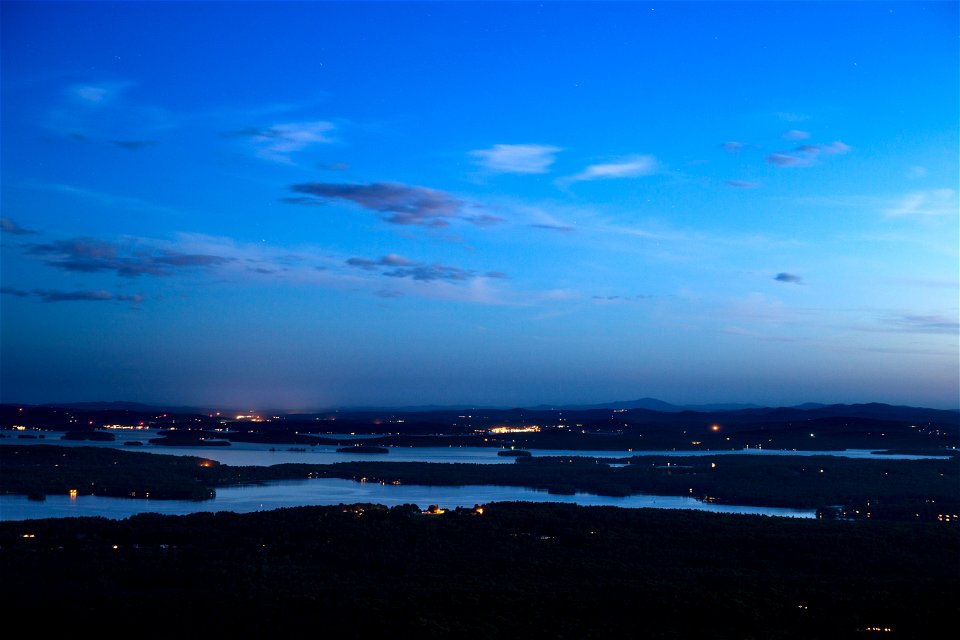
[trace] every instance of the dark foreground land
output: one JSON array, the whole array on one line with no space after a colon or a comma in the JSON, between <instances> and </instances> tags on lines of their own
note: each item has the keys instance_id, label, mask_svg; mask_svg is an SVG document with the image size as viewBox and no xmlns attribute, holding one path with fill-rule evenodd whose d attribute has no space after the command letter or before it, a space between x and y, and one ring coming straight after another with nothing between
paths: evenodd
<instances>
[{"instance_id":1,"label":"dark foreground land","mask_svg":"<svg viewBox=\"0 0 960 640\"><path fill-rule=\"evenodd\" d=\"M0 609L39 638L74 636L82 629L103 638L382 638L727 638L731 639L936 638L953 632L960 616L960 475L957 412L918 413L912 409L861 407L727 412L723 414L586 411L579 416L501 412L469 425L433 412L418 422L317 416L248 425L195 417L150 416L123 412L82 420L79 411L0 409L0 426L17 425L17 438L40 440L46 430L88 424L71 438L107 437L95 425L146 423L163 430L159 444L229 446L230 441L352 445L355 441L325 438L336 431L385 434L363 442L366 447L464 445L549 449L624 450L623 460L565 456L520 457L515 464L477 465L357 461L320 465L228 466L203 458L142 453L118 448L7 444L0 448L0 492L25 494L34 499L70 492L137 499L210 499L221 486L322 477L432 485L503 484L567 493L688 495L729 504L818 508L821 520L525 503L500 503L427 515L414 506L347 505L297 508L247 514L142 515L119 521L97 518L0 522ZM723 455L748 446L770 448L864 448L937 453L935 460ZM631 456L628 449L710 449L706 457ZM525 428L535 421L545 427L539 432L494 431L504 424Z\"/></svg>"},{"instance_id":2,"label":"dark foreground land","mask_svg":"<svg viewBox=\"0 0 960 640\"><path fill-rule=\"evenodd\" d=\"M807 521L767 517L523 503L500 503L428 516L412 506L349 505L295 508L247 514L141 515L120 521L85 518L0 523L0 600L7 615L29 625L32 637L51 637L87 628L102 638L291 637L614 638L934 638L954 626L960 611L960 529L935 523Z\"/></svg>"}]
</instances>

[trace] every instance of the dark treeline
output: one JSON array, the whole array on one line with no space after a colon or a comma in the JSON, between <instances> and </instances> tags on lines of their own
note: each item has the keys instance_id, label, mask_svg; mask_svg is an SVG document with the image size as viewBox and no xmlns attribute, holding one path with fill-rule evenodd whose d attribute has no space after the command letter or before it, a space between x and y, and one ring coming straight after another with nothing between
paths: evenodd
<instances>
[{"instance_id":1,"label":"dark treeline","mask_svg":"<svg viewBox=\"0 0 960 640\"><path fill-rule=\"evenodd\" d=\"M861 638L880 628L888 638L933 638L956 623L960 598L958 528L926 523L838 522L653 510L634 510L550 504L502 503L486 505L481 516L471 509L424 516L413 506L389 508L373 505L297 508L247 514L142 515L119 521L85 518L0 523L0 592L5 608L30 625L31 635L52 637L92 628L102 638L286 637L565 638Z\"/></svg>"},{"instance_id":2,"label":"dark treeline","mask_svg":"<svg viewBox=\"0 0 960 640\"><path fill-rule=\"evenodd\" d=\"M523 486L558 493L585 492L618 497L638 493L687 496L729 504L821 509L824 513L874 519L931 521L943 514L960 514L960 466L955 459L900 460L890 459L854 459L825 456L763 456L721 455L698 457L640 456L616 460L626 466L610 466L609 460L579 457L519 457L514 464L452 464L374 461L351 461L334 464L283 464L266 467L225 465L195 457L163 455L93 447L63 447L36 444L0 446L0 492L30 495L66 493L75 488L79 494L157 499L205 499L213 496L216 487L295 479L336 478L389 483L456 486L475 485Z\"/></svg>"},{"instance_id":3,"label":"dark treeline","mask_svg":"<svg viewBox=\"0 0 960 640\"><path fill-rule=\"evenodd\" d=\"M211 484L203 478L204 464L215 465L219 463L193 457L144 453L98 447L65 447L53 445L6 445L0 448L0 493L22 494L37 498L52 494L64 494L74 489L81 495L95 495L111 497L200 500L212 498L215 494Z\"/></svg>"}]
</instances>

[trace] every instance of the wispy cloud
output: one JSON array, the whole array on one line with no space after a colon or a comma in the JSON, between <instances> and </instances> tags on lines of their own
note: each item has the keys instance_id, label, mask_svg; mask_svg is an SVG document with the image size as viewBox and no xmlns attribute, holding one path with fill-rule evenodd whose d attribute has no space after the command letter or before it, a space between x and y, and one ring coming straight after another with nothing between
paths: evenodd
<instances>
[{"instance_id":1,"label":"wispy cloud","mask_svg":"<svg viewBox=\"0 0 960 640\"><path fill-rule=\"evenodd\" d=\"M653 155L641 155L628 157L613 162L589 165L579 173L562 179L561 182L567 184L580 181L638 177L652 175L658 171L658 163Z\"/></svg>"},{"instance_id":2,"label":"wispy cloud","mask_svg":"<svg viewBox=\"0 0 960 640\"><path fill-rule=\"evenodd\" d=\"M801 122L810 120L812 118L807 114L795 112L777 112L777 117L782 120L786 122Z\"/></svg>"},{"instance_id":3,"label":"wispy cloud","mask_svg":"<svg viewBox=\"0 0 960 640\"><path fill-rule=\"evenodd\" d=\"M96 82L67 86L63 92L61 100L46 113L44 125L50 130L82 142L91 142L112 145L125 150L139 150L156 141L160 135L178 124L178 119L162 107L139 102L130 95L136 86L134 82Z\"/></svg>"},{"instance_id":4,"label":"wispy cloud","mask_svg":"<svg viewBox=\"0 0 960 640\"><path fill-rule=\"evenodd\" d=\"M330 200L344 200L352 202L366 209L387 214L383 219L390 224L432 227L446 227L454 220L460 220L479 226L495 224L501 221L499 217L484 213L476 214L467 211L467 203L448 193L423 187L391 183L354 184L313 182L293 185L289 188L296 193L307 194L303 197L285 198L284 201L296 204L321 205Z\"/></svg>"},{"instance_id":5,"label":"wispy cloud","mask_svg":"<svg viewBox=\"0 0 960 640\"><path fill-rule=\"evenodd\" d=\"M345 263L351 266L369 270L375 270L381 266L388 266L392 267L405 266L416 264L412 261L396 254L388 254L376 260L372 260L364 258L355 257L347 259Z\"/></svg>"},{"instance_id":6,"label":"wispy cloud","mask_svg":"<svg viewBox=\"0 0 960 640\"><path fill-rule=\"evenodd\" d=\"M505 274L498 272L488 272L480 275L475 271L459 267L434 263L427 263L417 262L396 254L389 254L375 260L357 257L350 258L344 262L349 266L369 271L375 271L386 277L405 278L425 282L440 280L450 282L463 282L480 277L499 279L506 278Z\"/></svg>"},{"instance_id":7,"label":"wispy cloud","mask_svg":"<svg viewBox=\"0 0 960 640\"><path fill-rule=\"evenodd\" d=\"M600 295L592 295L591 300L597 304L613 304L627 302L631 302L650 299L653 296L645 295L608 295L604 296Z\"/></svg>"},{"instance_id":8,"label":"wispy cloud","mask_svg":"<svg viewBox=\"0 0 960 640\"><path fill-rule=\"evenodd\" d=\"M17 297L27 297L31 295L30 291L23 290L7 286L2 286L4 287L0 287L0 294L11 295Z\"/></svg>"},{"instance_id":9,"label":"wispy cloud","mask_svg":"<svg viewBox=\"0 0 960 640\"><path fill-rule=\"evenodd\" d=\"M882 319L886 324L898 331L913 333L960 334L960 322L954 317L948 317L940 315L917 315L906 314Z\"/></svg>"},{"instance_id":10,"label":"wispy cloud","mask_svg":"<svg viewBox=\"0 0 960 640\"><path fill-rule=\"evenodd\" d=\"M133 84L132 83L116 82L111 82L107 83L74 85L67 88L66 94L79 103L100 108L107 105L115 100L120 94Z\"/></svg>"},{"instance_id":11,"label":"wispy cloud","mask_svg":"<svg viewBox=\"0 0 960 640\"><path fill-rule=\"evenodd\" d=\"M801 276L794 274L785 272L781 272L776 275L773 279L779 282L785 283L796 284L804 284L804 280Z\"/></svg>"},{"instance_id":12,"label":"wispy cloud","mask_svg":"<svg viewBox=\"0 0 960 640\"><path fill-rule=\"evenodd\" d=\"M807 155L798 155L787 153L774 153L766 156L766 161L770 164L782 167L805 167L812 165L812 159Z\"/></svg>"},{"instance_id":13,"label":"wispy cloud","mask_svg":"<svg viewBox=\"0 0 960 640\"><path fill-rule=\"evenodd\" d=\"M332 163L318 163L316 166L318 169L328 171L345 171L350 169L350 165L345 162L334 162Z\"/></svg>"},{"instance_id":14,"label":"wispy cloud","mask_svg":"<svg viewBox=\"0 0 960 640\"><path fill-rule=\"evenodd\" d=\"M783 139L793 141L797 140L801 140L810 138L811 134L805 131L795 129L791 129L783 134Z\"/></svg>"},{"instance_id":15,"label":"wispy cloud","mask_svg":"<svg viewBox=\"0 0 960 640\"><path fill-rule=\"evenodd\" d=\"M328 135L336 128L333 123L325 121L278 124L263 128L248 128L235 131L232 134L249 138L254 146L256 155L264 159L284 163L292 163L291 154L298 152L317 144L327 144L335 141Z\"/></svg>"},{"instance_id":16,"label":"wispy cloud","mask_svg":"<svg viewBox=\"0 0 960 640\"><path fill-rule=\"evenodd\" d=\"M925 279L907 278L895 278L889 281L897 285L913 287L943 289L960 289L960 283L956 280Z\"/></svg>"},{"instance_id":17,"label":"wispy cloud","mask_svg":"<svg viewBox=\"0 0 960 640\"><path fill-rule=\"evenodd\" d=\"M554 202L539 204L530 204L526 202L510 201L501 201L499 205L511 212L510 219L519 222L523 223L532 228L564 233L576 231L576 225L569 220L569 216L583 216L588 215L586 211L580 207L572 208L564 203Z\"/></svg>"},{"instance_id":18,"label":"wispy cloud","mask_svg":"<svg viewBox=\"0 0 960 640\"><path fill-rule=\"evenodd\" d=\"M886 215L895 217L900 216L934 216L957 215L960 210L960 204L958 204L957 192L952 189L947 188L914 192L905 195L893 206L883 211Z\"/></svg>"},{"instance_id":19,"label":"wispy cloud","mask_svg":"<svg viewBox=\"0 0 960 640\"><path fill-rule=\"evenodd\" d=\"M741 151L744 145L740 142L736 141L729 141L722 144L721 147L728 152L735 153Z\"/></svg>"},{"instance_id":20,"label":"wispy cloud","mask_svg":"<svg viewBox=\"0 0 960 640\"><path fill-rule=\"evenodd\" d=\"M363 291L386 297L407 296L483 304L520 304L529 300L529 295L512 295L507 287L497 284L508 278L505 273L495 270L478 270L436 262L418 261L396 254L387 254L375 259L352 257L311 245L292 247L259 242L243 243L227 237L182 233L172 239L130 238L115 240L77 238L24 246L24 255L41 260L48 265L77 275L89 274L93 277L112 275L127 281L137 280L147 286L155 278L189 278L191 282L204 287L218 287L228 283L283 282L347 291ZM103 291L99 286L77 292L48 289L24 289L6 286L0 293L17 297L35 297L42 301L55 302L108 299L104 293L90 295L90 291ZM134 296L114 293L109 299L137 304L145 299L141 293ZM137 279L141 276L153 276L148 279Z\"/></svg>"},{"instance_id":21,"label":"wispy cloud","mask_svg":"<svg viewBox=\"0 0 960 640\"><path fill-rule=\"evenodd\" d=\"M53 183L30 184L32 188L43 190L53 191L96 202L100 205L122 209L142 211L167 215L179 215L183 212L136 197L117 195L65 184Z\"/></svg>"},{"instance_id":22,"label":"wispy cloud","mask_svg":"<svg viewBox=\"0 0 960 640\"><path fill-rule=\"evenodd\" d=\"M536 144L496 144L491 149L475 150L469 153L479 165L491 172L498 173L527 174L537 174L546 173L551 165L555 160L555 155L563 149L559 147Z\"/></svg>"},{"instance_id":23,"label":"wispy cloud","mask_svg":"<svg viewBox=\"0 0 960 640\"><path fill-rule=\"evenodd\" d=\"M110 301L129 302L134 305L138 305L144 301L144 296L140 294L117 294L104 290L90 290L68 291L44 289L24 290L8 287L1 287L0 294L12 295L18 297L37 297L44 303L65 302L90 301L97 302Z\"/></svg>"},{"instance_id":24,"label":"wispy cloud","mask_svg":"<svg viewBox=\"0 0 960 640\"><path fill-rule=\"evenodd\" d=\"M851 149L851 147L841 141L835 141L827 145L819 147L824 153L833 154L843 154L848 153Z\"/></svg>"},{"instance_id":25,"label":"wispy cloud","mask_svg":"<svg viewBox=\"0 0 960 640\"><path fill-rule=\"evenodd\" d=\"M766 157L766 161L771 164L782 167L802 167L811 166L819 154L838 155L848 153L852 148L841 141L834 141L827 145L809 144L800 145L790 151L772 153Z\"/></svg>"},{"instance_id":26,"label":"wispy cloud","mask_svg":"<svg viewBox=\"0 0 960 640\"><path fill-rule=\"evenodd\" d=\"M37 231L25 228L20 226L12 220L8 218L0 218L0 232L13 235L33 235L38 233Z\"/></svg>"},{"instance_id":27,"label":"wispy cloud","mask_svg":"<svg viewBox=\"0 0 960 640\"><path fill-rule=\"evenodd\" d=\"M27 250L29 254L43 257L47 265L68 271L89 273L100 272L113 272L121 277L134 278L142 275L159 276L168 276L181 269L198 269L220 266L234 259L228 257L200 254L188 254L170 250L160 250L133 244L108 242L91 238L77 238L30 246Z\"/></svg>"},{"instance_id":28,"label":"wispy cloud","mask_svg":"<svg viewBox=\"0 0 960 640\"><path fill-rule=\"evenodd\" d=\"M794 152L804 154L808 156L816 156L821 152L821 148L817 145L809 144L805 144L799 146L794 149Z\"/></svg>"},{"instance_id":29,"label":"wispy cloud","mask_svg":"<svg viewBox=\"0 0 960 640\"><path fill-rule=\"evenodd\" d=\"M156 140L109 140L110 143L120 148L131 151L137 151L158 143Z\"/></svg>"},{"instance_id":30,"label":"wispy cloud","mask_svg":"<svg viewBox=\"0 0 960 640\"><path fill-rule=\"evenodd\" d=\"M111 292L102 290L88 291L70 291L48 290L38 290L37 293L44 302L86 301L106 301L114 299Z\"/></svg>"},{"instance_id":31,"label":"wispy cloud","mask_svg":"<svg viewBox=\"0 0 960 640\"><path fill-rule=\"evenodd\" d=\"M574 227L568 225L564 225L544 223L535 223L528 226L535 228L561 232L564 233L568 233L574 231Z\"/></svg>"},{"instance_id":32,"label":"wispy cloud","mask_svg":"<svg viewBox=\"0 0 960 640\"><path fill-rule=\"evenodd\" d=\"M744 189L750 189L759 188L761 185L758 183L748 181L740 180L730 180L726 181L727 185L735 188Z\"/></svg>"}]
</instances>

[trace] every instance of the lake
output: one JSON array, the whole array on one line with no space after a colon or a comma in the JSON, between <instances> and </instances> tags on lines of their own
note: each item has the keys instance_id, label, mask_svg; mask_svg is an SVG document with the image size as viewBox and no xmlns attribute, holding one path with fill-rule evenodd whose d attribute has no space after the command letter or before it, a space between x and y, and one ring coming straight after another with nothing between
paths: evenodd
<instances>
[{"instance_id":1,"label":"lake","mask_svg":"<svg viewBox=\"0 0 960 640\"><path fill-rule=\"evenodd\" d=\"M44 432L44 439L25 439L7 434L7 438L0 438L0 444L45 444L65 446L92 446L122 449L128 451L202 457L225 464L241 466L267 466L284 463L328 464L351 461L433 462L442 463L512 464L515 458L497 455L502 449L492 447L389 447L390 454L365 454L337 453L337 446L311 446L249 443L234 443L229 446L196 447L155 445L147 443L149 439L158 437L156 432L142 431L118 431L114 442L61 440L62 432ZM719 450L639 451L524 449L537 457L547 456L613 458L648 455L669 456L752 455L775 456L807 456L822 455L852 458L897 459L924 459L932 456L903 454L879 455L872 450L806 451L750 448L737 450ZM334 434L323 437L359 439L354 435ZM145 442L143 446L134 447L124 445L129 441Z\"/></svg>"},{"instance_id":2,"label":"lake","mask_svg":"<svg viewBox=\"0 0 960 640\"><path fill-rule=\"evenodd\" d=\"M44 502L29 501L25 496L0 495L0 520L14 520L84 516L123 518L142 512L181 514L206 511L227 511L246 512L295 506L366 502L392 505L412 503L424 508L435 503L445 508L466 507L496 501L564 502L585 505L687 509L719 512L814 518L815 511L702 503L691 497L639 495L624 497L607 497L588 494L556 495L529 488L480 485L456 487L362 483L339 479L299 480L252 486L218 488L216 498L208 501L151 501L126 498L48 496ZM8 435L0 440L0 445L26 445L37 444L108 447L127 451L202 457L230 465L263 466L285 463L327 464L357 460L370 461L499 464L514 464L514 458L497 455L501 449L480 447L390 447L390 454L356 454L338 453L335 446L308 447L249 443L235 443L226 447L173 447L148 444L137 447L125 446L125 442L134 440L145 442L157 434L144 431L120 431L113 442L100 442L61 440L59 432L44 432L44 439L26 439ZM729 451L597 451L528 449L534 457L550 456L612 458L647 455L668 456L746 455L783 456L807 456L822 455L855 458L896 459L922 459L930 456L912 455L876 455L872 450L808 451L749 449Z\"/></svg>"},{"instance_id":3,"label":"lake","mask_svg":"<svg viewBox=\"0 0 960 640\"><path fill-rule=\"evenodd\" d=\"M91 496L70 497L65 495L50 495L42 502L28 500L26 496L0 495L0 520L6 521L87 516L100 516L113 519L122 519L138 513L152 512L171 515L181 515L199 512L231 511L241 513L299 506L348 504L361 502L383 504L389 506L412 503L423 509L435 504L448 509L500 501L560 502L591 506L611 506L634 508L688 509L724 513L749 514L803 518L816 518L815 510L727 505L701 502L691 497L675 496L632 495L625 497L611 497L580 493L569 495L553 495L543 491L528 488L489 485L447 486L399 485L326 478L320 479L274 482L258 485L218 488L214 499L205 501L153 500Z\"/></svg>"}]
</instances>

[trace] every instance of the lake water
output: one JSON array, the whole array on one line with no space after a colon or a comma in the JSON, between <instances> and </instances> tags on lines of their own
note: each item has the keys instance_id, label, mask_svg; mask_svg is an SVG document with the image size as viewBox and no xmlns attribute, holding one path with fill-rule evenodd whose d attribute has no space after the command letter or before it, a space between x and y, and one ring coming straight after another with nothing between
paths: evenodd
<instances>
[{"instance_id":1,"label":"lake water","mask_svg":"<svg viewBox=\"0 0 960 640\"><path fill-rule=\"evenodd\" d=\"M0 520L5 521L87 516L101 516L113 519L122 519L135 514L149 512L178 515L200 512L232 511L242 513L298 506L347 504L360 502L382 504L389 506L412 503L424 509L433 504L449 509L499 501L518 501L574 503L586 506L613 506L631 508L689 509L713 512L807 518L816 518L814 510L740 506L701 502L693 498L681 496L634 495L625 497L608 497L582 493L571 495L554 495L530 488L487 485L448 486L397 485L324 478L309 480L276 482L249 486L218 488L214 499L205 501L149 500L92 496L69 497L65 495L54 495L41 502L28 500L25 496L0 495Z\"/></svg>"},{"instance_id":2,"label":"lake water","mask_svg":"<svg viewBox=\"0 0 960 640\"><path fill-rule=\"evenodd\" d=\"M815 511L727 505L700 502L691 497L638 495L615 498L581 493L563 496L527 488L480 485L459 487L435 487L416 485L384 485L337 479L314 479L253 486L219 488L215 499L201 502L187 501L150 501L125 498L49 496L42 502L30 501L24 496L0 495L0 521L83 516L122 518L141 512L180 514L208 511L248 512L294 506L366 502L392 505L412 503L424 508L435 503L445 508L466 507L496 501L566 502L587 505L689 509L719 512L814 518ZM60 439L61 432L44 432L44 439L23 439L11 433L0 439L0 446L42 444L69 446L96 446L139 452L203 457L230 465L266 466L284 463L328 464L354 460L375 461L495 464L513 464L515 458L498 456L498 448L470 447L391 447L389 454L339 454L334 446L307 447L248 443L236 443L226 447L172 447L147 444L137 447L125 446L127 440L145 442L158 434L145 431L119 431L114 442L69 441ZM871 450L809 451L750 449L731 451L593 451L528 449L534 457L548 456L612 458L646 455L671 456L763 455L768 456L807 456L822 455L855 458L895 459L920 459L930 456L910 455L876 455Z\"/></svg>"},{"instance_id":3,"label":"lake water","mask_svg":"<svg viewBox=\"0 0 960 640\"><path fill-rule=\"evenodd\" d=\"M351 461L431 462L444 463L512 464L515 458L497 455L501 449L493 447L389 447L390 454L364 454L338 453L335 446L276 445L252 443L236 443L223 447L176 447L148 444L149 439L158 437L156 432L144 431L118 431L114 442L61 440L62 432L44 432L44 439L21 439L15 435L0 439L0 445L19 444L45 444L65 446L92 446L114 448L130 451L201 457L214 460L224 464L242 466L267 466L284 463L328 464ZM750 448L738 450L688 451L639 451L527 449L534 457L547 456L613 458L648 455L671 456L759 455L767 456L807 456L822 455L852 458L897 459L923 459L931 456L897 454L893 455L876 455L873 450L805 451ZM129 441L145 442L143 446L134 447L124 445ZM353 435L330 435L335 438L359 438Z\"/></svg>"}]
</instances>

